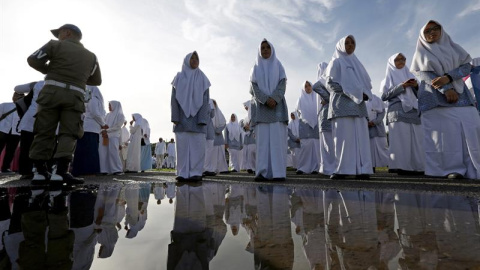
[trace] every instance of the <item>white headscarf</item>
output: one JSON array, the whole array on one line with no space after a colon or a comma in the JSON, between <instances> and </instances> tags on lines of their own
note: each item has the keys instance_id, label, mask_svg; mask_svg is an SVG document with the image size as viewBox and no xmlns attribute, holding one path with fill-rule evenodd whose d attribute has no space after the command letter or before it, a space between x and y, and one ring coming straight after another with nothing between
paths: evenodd
<instances>
[{"instance_id":1,"label":"white headscarf","mask_svg":"<svg viewBox=\"0 0 480 270\"><path fill-rule=\"evenodd\" d=\"M378 114L382 113L384 111L385 107L385 105L383 101L377 96L373 94L372 95L371 99L366 102L366 104L368 115L369 121L372 121L376 119Z\"/></svg>"},{"instance_id":2,"label":"white headscarf","mask_svg":"<svg viewBox=\"0 0 480 270\"><path fill-rule=\"evenodd\" d=\"M133 119L134 117L135 126L140 126L142 128L143 123L143 119L142 115L138 113L133 113L135 114L132 114Z\"/></svg>"},{"instance_id":3,"label":"white headscarf","mask_svg":"<svg viewBox=\"0 0 480 270\"><path fill-rule=\"evenodd\" d=\"M295 110L294 112L290 112L293 113L295 115L295 119L294 120L290 119L290 121L288 125L288 127L292 132L292 133L295 137L299 137L299 122L298 124L299 119L298 114Z\"/></svg>"},{"instance_id":4,"label":"white headscarf","mask_svg":"<svg viewBox=\"0 0 480 270\"><path fill-rule=\"evenodd\" d=\"M235 121L232 122L230 118L230 121L226 127L228 131L229 135L229 140L233 140L240 141L241 128L239 124L237 115L235 114L231 114L235 116Z\"/></svg>"},{"instance_id":5,"label":"white headscarf","mask_svg":"<svg viewBox=\"0 0 480 270\"><path fill-rule=\"evenodd\" d=\"M107 115L104 107L104 100L103 96L100 91L98 87L96 86L87 85L87 90L88 88L91 96L91 100L90 98L89 103L92 99L96 99L98 100L99 108L99 113L103 116Z\"/></svg>"},{"instance_id":6,"label":"white headscarf","mask_svg":"<svg viewBox=\"0 0 480 270\"><path fill-rule=\"evenodd\" d=\"M323 62L322 62L317 65L317 81L323 82L322 83L324 86L326 83L325 75L328 64L329 63Z\"/></svg>"},{"instance_id":7,"label":"white headscarf","mask_svg":"<svg viewBox=\"0 0 480 270\"><path fill-rule=\"evenodd\" d=\"M354 53L348 55L345 48L345 42L348 37L352 38L356 44L355 38L351 35L348 35L339 40L336 45L335 51L329 64L326 71L326 77L331 79L332 81L340 84L344 93L356 103L359 104L363 101L363 93L370 97L372 87L370 78L365 68L355 55Z\"/></svg>"},{"instance_id":8,"label":"white headscarf","mask_svg":"<svg viewBox=\"0 0 480 270\"><path fill-rule=\"evenodd\" d=\"M301 95L297 102L296 110L300 112L300 118L304 120L310 127L314 128L318 124L317 109L317 94L312 91L309 95L305 89L305 85L307 82L312 86L311 82L305 81L302 85L301 91Z\"/></svg>"},{"instance_id":9,"label":"white headscarf","mask_svg":"<svg viewBox=\"0 0 480 270\"><path fill-rule=\"evenodd\" d=\"M256 61L251 71L250 77L250 81L256 83L261 91L267 95L271 95L278 85L279 81L286 78L285 70L283 66L276 56L275 50L272 44L265 39L260 43L258 50ZM265 41L270 45L271 49L271 55L268 59L264 59L261 55L261 44Z\"/></svg>"},{"instance_id":10,"label":"white headscarf","mask_svg":"<svg viewBox=\"0 0 480 270\"><path fill-rule=\"evenodd\" d=\"M417 71L428 71L435 72L438 76L442 76L456 68L471 61L470 55L459 45L453 42L442 26L437 21L430 20L420 31L419 37L417 41L416 50L413 57L412 64L410 69L412 72ZM441 28L441 38L436 42L432 43L428 43L425 38L423 33L426 27L431 22L438 24ZM464 87L463 79L459 79L452 82L453 85L457 93L463 93Z\"/></svg>"},{"instance_id":11,"label":"white headscarf","mask_svg":"<svg viewBox=\"0 0 480 270\"><path fill-rule=\"evenodd\" d=\"M396 53L389 58L386 69L386 74L380 85L380 90L384 93L388 92L391 88L400 84L406 81L416 77L407 69L406 65L401 69L396 68L395 63L395 58L400 55L405 56L400 53ZM413 109L418 109L418 101L411 87L407 87L404 92L397 97L401 100L403 111L408 112Z\"/></svg>"},{"instance_id":12,"label":"white headscarf","mask_svg":"<svg viewBox=\"0 0 480 270\"><path fill-rule=\"evenodd\" d=\"M109 102L110 105L112 109L112 111L107 114L105 120L106 124L110 127L117 123L121 123L123 124L125 120L125 118L121 104L119 101L114 101L114 100Z\"/></svg>"},{"instance_id":13,"label":"white headscarf","mask_svg":"<svg viewBox=\"0 0 480 270\"><path fill-rule=\"evenodd\" d=\"M149 123L147 119L143 118L141 125L142 127L143 132L142 133L143 135L147 135L147 137L145 138L149 139L150 137L150 128Z\"/></svg>"},{"instance_id":14,"label":"white headscarf","mask_svg":"<svg viewBox=\"0 0 480 270\"><path fill-rule=\"evenodd\" d=\"M217 104L215 100L214 107L214 116L212 120L213 124L214 127L217 128L224 127L226 124L226 120L222 112L218 106L218 102ZM212 98L212 104L214 100ZM215 105L216 103L216 107Z\"/></svg>"},{"instance_id":15,"label":"white headscarf","mask_svg":"<svg viewBox=\"0 0 480 270\"><path fill-rule=\"evenodd\" d=\"M199 67L193 70L190 65L190 60L193 54L197 54L195 51L188 54L184 59L181 72L178 72L172 82L172 84L176 91L176 99L184 112L187 118L190 117L195 116L202 106L203 104L203 97L204 93L211 85L209 80Z\"/></svg>"}]
</instances>

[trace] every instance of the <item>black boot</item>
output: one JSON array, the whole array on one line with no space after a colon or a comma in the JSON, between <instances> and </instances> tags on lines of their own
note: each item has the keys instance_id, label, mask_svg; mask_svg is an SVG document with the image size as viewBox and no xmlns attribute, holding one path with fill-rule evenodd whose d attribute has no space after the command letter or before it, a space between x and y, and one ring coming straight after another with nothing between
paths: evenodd
<instances>
[{"instance_id":1,"label":"black boot","mask_svg":"<svg viewBox=\"0 0 480 270\"><path fill-rule=\"evenodd\" d=\"M34 162L36 169L36 173L35 171L34 176L31 182L32 185L46 185L50 179L51 175L48 171L47 169L46 162L44 161L36 160Z\"/></svg>"},{"instance_id":2,"label":"black boot","mask_svg":"<svg viewBox=\"0 0 480 270\"><path fill-rule=\"evenodd\" d=\"M83 184L84 182L85 181L81 178L77 178L71 175L68 171L70 160L65 158L59 158L57 161L56 175L60 176L62 178L62 182L67 184L70 185L76 185ZM52 175L51 182L61 180L54 177Z\"/></svg>"}]
</instances>

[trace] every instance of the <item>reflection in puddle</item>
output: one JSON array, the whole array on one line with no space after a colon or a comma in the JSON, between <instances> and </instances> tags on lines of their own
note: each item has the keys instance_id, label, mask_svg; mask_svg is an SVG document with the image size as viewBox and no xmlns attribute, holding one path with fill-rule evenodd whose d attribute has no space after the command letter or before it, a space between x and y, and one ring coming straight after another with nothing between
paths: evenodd
<instances>
[{"instance_id":1,"label":"reflection in puddle","mask_svg":"<svg viewBox=\"0 0 480 270\"><path fill-rule=\"evenodd\" d=\"M480 249L480 224L477 198L433 194L395 193L367 191L346 191L292 188L286 186L229 184L210 182L195 184L177 184L170 182L142 182L124 181L117 184L84 187L80 189L64 191L32 190L28 187L0 188L0 231L2 238L0 245L0 269L252 269L478 269L480 265L479 253Z\"/></svg>"}]
</instances>

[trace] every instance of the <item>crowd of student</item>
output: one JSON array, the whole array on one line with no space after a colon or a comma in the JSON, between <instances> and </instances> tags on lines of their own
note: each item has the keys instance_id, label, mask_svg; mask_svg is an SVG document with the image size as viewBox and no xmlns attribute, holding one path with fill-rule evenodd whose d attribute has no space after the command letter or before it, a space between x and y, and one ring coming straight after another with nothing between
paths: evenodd
<instances>
[{"instance_id":1,"label":"crowd of student","mask_svg":"<svg viewBox=\"0 0 480 270\"><path fill-rule=\"evenodd\" d=\"M396 52L388 59L385 77L380 86L381 98L373 95L370 77L360 60L353 54L357 45L354 36L348 35L339 40L330 63L319 63L317 82L302 82L300 95L295 110L291 115L291 121L287 127L288 116L285 94L287 78L285 69L277 57L273 45L265 39L261 42L250 77L252 99L243 104L249 114L242 120L232 113L228 125L217 104L209 95L210 81L199 68L199 57L196 51L185 56L181 72L175 76L172 85L171 116L177 141L177 180L200 181L203 175L214 175L227 169L223 147L228 148L230 164L233 172L243 170L255 173L255 181L273 180L282 182L286 177L286 169L291 157L291 165L297 169L297 174L327 174L332 179L342 179L351 176L361 179L369 179L376 167L389 167L391 171L401 174L425 175L436 177L480 179L480 120L473 93L463 81L475 71L479 60L473 58L459 45L454 42L438 22L430 21L421 29L410 68L406 67L406 54ZM389 131L389 140L383 121L386 114ZM221 129L225 129L225 137L221 138Z\"/></svg>"},{"instance_id":2,"label":"crowd of student","mask_svg":"<svg viewBox=\"0 0 480 270\"><path fill-rule=\"evenodd\" d=\"M300 96L288 122L288 110L285 98L287 76L272 44L266 40L261 41L255 62L250 74L250 93L252 98L243 104L248 114L241 119L235 114L230 115L228 123L217 103L209 94L210 81L199 67L199 56L197 52L189 53L184 59L181 71L172 79L171 116L176 142L172 139L168 150L161 137L154 152L156 167L177 168L177 180L200 181L204 175L212 176L220 172L235 172L243 170L255 174L255 180L285 180L287 166L295 167L297 174L325 174L336 180L352 176L367 180L377 167L386 167L400 174L423 174L436 177L480 179L480 122L473 91L465 84L464 79L474 88L469 77L478 66L478 58L474 59L459 45L454 42L438 22L430 21L421 29L410 68L406 66L407 56L403 53L395 53L388 59L385 77L380 86L381 98L373 95L369 74L354 52L357 45L354 36L348 35L339 40L331 60L318 65L315 84L307 80L300 85ZM19 141L19 172L23 177L42 181L55 179L55 166L67 182L81 183L64 172L64 166L70 162L71 138L77 137L71 171L73 175L111 174L144 171L152 168L152 154L149 122L138 113L131 114L130 128L119 101L108 101L108 114L98 86L87 85L85 97L85 111L82 116L83 131L77 127L62 125L62 121L71 123L65 119L50 120L42 109L42 122L57 122L57 143L62 145L49 159L35 144L51 149L51 139L38 123L37 100L42 89L52 87L69 87L75 91L77 87L47 79L42 81L16 86L12 102L0 104L0 148L6 148L1 171L8 174ZM65 25L51 32L62 41L67 33L74 33L81 38L81 32L75 25ZM14 103L29 93L33 104L19 117ZM29 64L42 72L45 53L40 50L29 56ZM57 165L50 166L53 177L43 171L43 161L55 158ZM41 168L38 178L33 176L35 159ZM57 45L51 41L41 49ZM384 121L385 115L388 128L388 141ZM50 97L45 92L42 102ZM224 149L228 150L228 165Z\"/></svg>"}]
</instances>

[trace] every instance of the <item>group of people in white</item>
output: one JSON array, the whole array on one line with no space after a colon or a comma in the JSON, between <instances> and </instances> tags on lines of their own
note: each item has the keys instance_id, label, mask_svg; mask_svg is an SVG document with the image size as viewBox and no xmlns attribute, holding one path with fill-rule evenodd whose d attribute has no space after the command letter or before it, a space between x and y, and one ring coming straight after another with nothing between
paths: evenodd
<instances>
[{"instance_id":1,"label":"group of people in white","mask_svg":"<svg viewBox=\"0 0 480 270\"><path fill-rule=\"evenodd\" d=\"M357 45L354 36L348 35L339 40L329 63L323 62L318 65L318 76L316 82L304 81L300 87L300 95L287 127L288 113L285 98L287 76L284 67L277 58L273 45L265 39L260 44L256 60L250 75L250 88L251 100L244 103L248 115L241 120L234 113L230 116L228 125L216 101L211 99L209 93L210 82L207 77L199 68L199 56L195 51L185 57L181 71L175 77L172 83L171 116L177 140L177 180L199 181L203 175L212 175L227 170L224 147L228 149L232 171L246 170L255 174L255 180L285 181L287 166L295 167L297 174L327 174L332 179L343 179L350 176L367 180L377 167L386 167L399 174L425 175L436 177L480 179L480 120L472 90L463 82L479 64L478 59L474 59L459 45L455 43L437 21L429 21L421 28L410 68L406 66L407 54L395 52L388 60L385 76L380 85L381 98L372 94L372 86L369 74L354 52ZM385 117L388 128L388 137L383 121Z\"/></svg>"},{"instance_id":2,"label":"group of people in white","mask_svg":"<svg viewBox=\"0 0 480 270\"><path fill-rule=\"evenodd\" d=\"M83 126L84 134L77 142L71 167L72 174L76 176L103 174L112 174L119 175L125 172L132 173L152 169L152 152L150 140L150 131L149 122L140 114L134 113L129 123L123 112L121 102L113 100L108 102L108 112L106 111L103 96L99 88L95 86L87 86L85 105L86 109L83 118ZM34 115L37 108L36 100L44 84L44 80L16 86L12 102L0 104L0 111L2 115L10 113L0 122L3 141L6 151L2 171L11 173L10 164L14 158L15 150L19 147L19 159L17 171L22 175L22 179L31 179L34 174L34 166L28 154L34 136L33 127L35 119ZM175 144L173 138L168 145L168 148L163 141L163 147L169 151L163 151L161 156L167 156L166 168L175 168ZM31 104L21 118L15 108L14 102L31 92L32 97ZM159 146L156 151L161 151Z\"/></svg>"}]
</instances>

